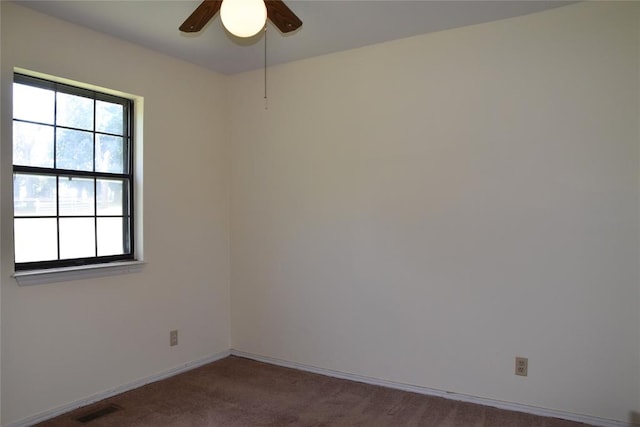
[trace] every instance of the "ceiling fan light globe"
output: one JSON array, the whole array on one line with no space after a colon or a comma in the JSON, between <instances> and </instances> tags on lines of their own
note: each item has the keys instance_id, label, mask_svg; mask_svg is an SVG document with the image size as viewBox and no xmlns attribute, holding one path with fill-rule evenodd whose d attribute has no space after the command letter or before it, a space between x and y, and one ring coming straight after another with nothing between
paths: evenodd
<instances>
[{"instance_id":1,"label":"ceiling fan light globe","mask_svg":"<svg viewBox=\"0 0 640 427\"><path fill-rule=\"evenodd\" d=\"M267 11L264 0L223 0L220 11L221 20L225 28L232 34L240 38L252 37L263 29L266 23L267 15Z\"/></svg>"}]
</instances>

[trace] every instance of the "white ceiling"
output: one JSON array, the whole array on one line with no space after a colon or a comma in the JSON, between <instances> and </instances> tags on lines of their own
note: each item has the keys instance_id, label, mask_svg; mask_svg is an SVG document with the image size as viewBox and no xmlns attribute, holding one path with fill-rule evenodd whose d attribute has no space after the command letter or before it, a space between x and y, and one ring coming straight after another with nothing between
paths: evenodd
<instances>
[{"instance_id":1,"label":"white ceiling","mask_svg":"<svg viewBox=\"0 0 640 427\"><path fill-rule=\"evenodd\" d=\"M390 0L284 0L303 22L303 26L296 32L284 36L270 23L267 30L268 65L272 65L435 31L492 21L535 12L572 3L558 0L546 1L540 0L530 1L514 0L487 1L481 0L464 1ZM264 46L263 33L250 40L237 39L223 30L218 13L201 32L194 34L183 34L177 29L201 1L181 0L106 0L63 1L55 0L34 1L26 0L18 3L41 12L121 38L225 74L231 74L261 68L264 64Z\"/></svg>"}]
</instances>

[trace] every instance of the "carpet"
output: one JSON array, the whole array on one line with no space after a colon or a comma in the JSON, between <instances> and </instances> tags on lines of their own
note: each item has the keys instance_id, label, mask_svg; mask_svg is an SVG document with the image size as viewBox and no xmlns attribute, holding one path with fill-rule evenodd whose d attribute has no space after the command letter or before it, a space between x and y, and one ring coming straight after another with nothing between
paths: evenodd
<instances>
[{"instance_id":1,"label":"carpet","mask_svg":"<svg viewBox=\"0 0 640 427\"><path fill-rule=\"evenodd\" d=\"M355 382L272 365L234 356L229 357L175 376L129 391L38 424L43 427L91 426L162 426L172 427L195 426L427 426L450 427L468 426L515 427L577 427L585 424L553 418L538 416Z\"/></svg>"}]
</instances>

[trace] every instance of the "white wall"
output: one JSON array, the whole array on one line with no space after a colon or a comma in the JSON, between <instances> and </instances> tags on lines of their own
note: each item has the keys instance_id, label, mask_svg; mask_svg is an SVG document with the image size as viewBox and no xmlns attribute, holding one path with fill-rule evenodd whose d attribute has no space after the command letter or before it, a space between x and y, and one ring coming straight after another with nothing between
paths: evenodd
<instances>
[{"instance_id":1,"label":"white wall","mask_svg":"<svg viewBox=\"0 0 640 427\"><path fill-rule=\"evenodd\" d=\"M431 34L275 67L269 71L269 110L263 110L261 70L233 77L230 102L232 262L232 347L242 351L355 374L626 422L640 408L638 124L639 110L638 5L633 2L589 2L509 20ZM529 357L529 377L513 375L515 355Z\"/></svg>"},{"instance_id":2,"label":"white wall","mask_svg":"<svg viewBox=\"0 0 640 427\"><path fill-rule=\"evenodd\" d=\"M1 300L2 304L2 425L7 424L218 353L229 350L229 250L228 153L225 141L225 98L224 77L150 51L37 13L12 3L1 2L2 120L1 182L2 230ZM144 257L148 263L141 273L20 288L11 277L13 266L11 235L11 114L10 91L13 67L19 67L122 91L144 97ZM179 329L180 346L170 348L168 344L170 329Z\"/></svg>"},{"instance_id":3,"label":"white wall","mask_svg":"<svg viewBox=\"0 0 640 427\"><path fill-rule=\"evenodd\" d=\"M2 298L1 297L2 294L0 290L0 424L1 426L2 414L2 397L1 388L2 374L1 363L2 347L1 343L2 327L1 302ZM2 140L4 134L2 132L3 127L2 120L5 106L4 97L5 90L0 78L0 141ZM1 287L1 268L3 244L0 243L0 285ZM4 156L0 143L0 175L1 177L2 165L2 160ZM0 223L2 216L4 202L0 196ZM0 36L2 29L2 7L0 7ZM3 69L2 66L2 56L0 53L0 74ZM2 241L2 233L0 229L0 242ZM0 43L0 50L1 48L1 41Z\"/></svg>"}]
</instances>

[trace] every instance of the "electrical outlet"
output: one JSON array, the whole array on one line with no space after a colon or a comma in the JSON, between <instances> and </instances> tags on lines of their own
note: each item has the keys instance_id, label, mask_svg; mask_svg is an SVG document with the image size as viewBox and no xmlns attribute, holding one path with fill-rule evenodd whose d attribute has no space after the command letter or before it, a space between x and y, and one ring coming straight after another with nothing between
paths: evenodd
<instances>
[{"instance_id":1,"label":"electrical outlet","mask_svg":"<svg viewBox=\"0 0 640 427\"><path fill-rule=\"evenodd\" d=\"M528 359L523 357L516 357L515 370L515 375L522 376L527 376L528 374Z\"/></svg>"},{"instance_id":2,"label":"electrical outlet","mask_svg":"<svg viewBox=\"0 0 640 427\"><path fill-rule=\"evenodd\" d=\"M178 344L178 330L174 330L170 331L170 346L177 346Z\"/></svg>"}]
</instances>

